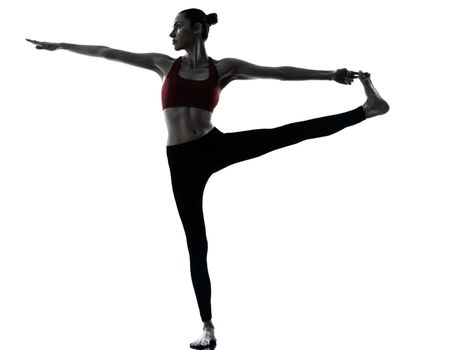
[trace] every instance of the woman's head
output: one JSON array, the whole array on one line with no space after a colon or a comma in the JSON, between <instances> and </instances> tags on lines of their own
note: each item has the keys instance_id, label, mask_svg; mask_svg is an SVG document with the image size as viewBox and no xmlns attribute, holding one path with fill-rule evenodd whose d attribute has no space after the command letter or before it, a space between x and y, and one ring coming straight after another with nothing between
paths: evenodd
<instances>
[{"instance_id":1,"label":"woman's head","mask_svg":"<svg viewBox=\"0 0 468 350\"><path fill-rule=\"evenodd\" d=\"M173 30L170 35L179 45L198 39L204 42L208 38L209 28L210 26L218 22L217 15L215 12L207 15L199 9L192 8L181 11L175 18Z\"/></svg>"}]
</instances>

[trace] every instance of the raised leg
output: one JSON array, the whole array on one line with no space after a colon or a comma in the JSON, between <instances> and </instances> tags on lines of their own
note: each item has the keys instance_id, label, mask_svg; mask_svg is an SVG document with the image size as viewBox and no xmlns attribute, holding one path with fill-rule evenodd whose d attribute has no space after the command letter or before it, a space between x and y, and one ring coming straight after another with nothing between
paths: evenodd
<instances>
[{"instance_id":1,"label":"raised leg","mask_svg":"<svg viewBox=\"0 0 468 350\"><path fill-rule=\"evenodd\" d=\"M388 112L390 108L388 103L384 100L374 86L369 76L359 70L359 78L364 88L367 98L367 99L363 106L367 118L376 117L374 116L382 115Z\"/></svg>"},{"instance_id":2,"label":"raised leg","mask_svg":"<svg viewBox=\"0 0 468 350\"><path fill-rule=\"evenodd\" d=\"M338 114L293 123L270 129L261 129L230 133L224 134L215 154L216 171L232 164L257 157L277 149L298 143L304 140L326 136L333 134L347 127L358 123L366 119L364 108L361 106L353 110Z\"/></svg>"}]
</instances>

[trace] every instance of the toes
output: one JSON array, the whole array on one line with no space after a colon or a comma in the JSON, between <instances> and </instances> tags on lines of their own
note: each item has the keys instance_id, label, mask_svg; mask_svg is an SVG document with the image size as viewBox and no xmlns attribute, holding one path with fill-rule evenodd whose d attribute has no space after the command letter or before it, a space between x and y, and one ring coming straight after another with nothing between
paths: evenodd
<instances>
[{"instance_id":1,"label":"toes","mask_svg":"<svg viewBox=\"0 0 468 350\"><path fill-rule=\"evenodd\" d=\"M361 69L358 74L359 79L361 80L370 79L370 73L366 72L362 72Z\"/></svg>"},{"instance_id":2,"label":"toes","mask_svg":"<svg viewBox=\"0 0 468 350\"><path fill-rule=\"evenodd\" d=\"M210 345L210 341L209 341L206 339L198 339L197 341L190 343L190 347L195 349L199 349L208 347Z\"/></svg>"}]
</instances>

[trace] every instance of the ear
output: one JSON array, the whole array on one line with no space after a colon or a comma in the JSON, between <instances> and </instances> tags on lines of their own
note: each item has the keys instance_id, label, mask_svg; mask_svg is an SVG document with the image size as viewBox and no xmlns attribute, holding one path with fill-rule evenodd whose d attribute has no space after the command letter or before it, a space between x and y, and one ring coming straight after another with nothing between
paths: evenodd
<instances>
[{"instance_id":1,"label":"ear","mask_svg":"<svg viewBox=\"0 0 468 350\"><path fill-rule=\"evenodd\" d=\"M201 33L202 31L202 27L201 23L198 22L195 24L195 28L194 29L196 34Z\"/></svg>"}]
</instances>

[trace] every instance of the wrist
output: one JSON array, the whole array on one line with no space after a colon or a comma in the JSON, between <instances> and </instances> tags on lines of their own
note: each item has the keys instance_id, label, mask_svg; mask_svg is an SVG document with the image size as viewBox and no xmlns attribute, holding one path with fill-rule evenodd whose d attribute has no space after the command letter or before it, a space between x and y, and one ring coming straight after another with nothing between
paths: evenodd
<instances>
[{"instance_id":1,"label":"wrist","mask_svg":"<svg viewBox=\"0 0 468 350\"><path fill-rule=\"evenodd\" d=\"M328 80L334 80L336 72L336 70L332 71L330 71L330 73L328 77Z\"/></svg>"}]
</instances>

